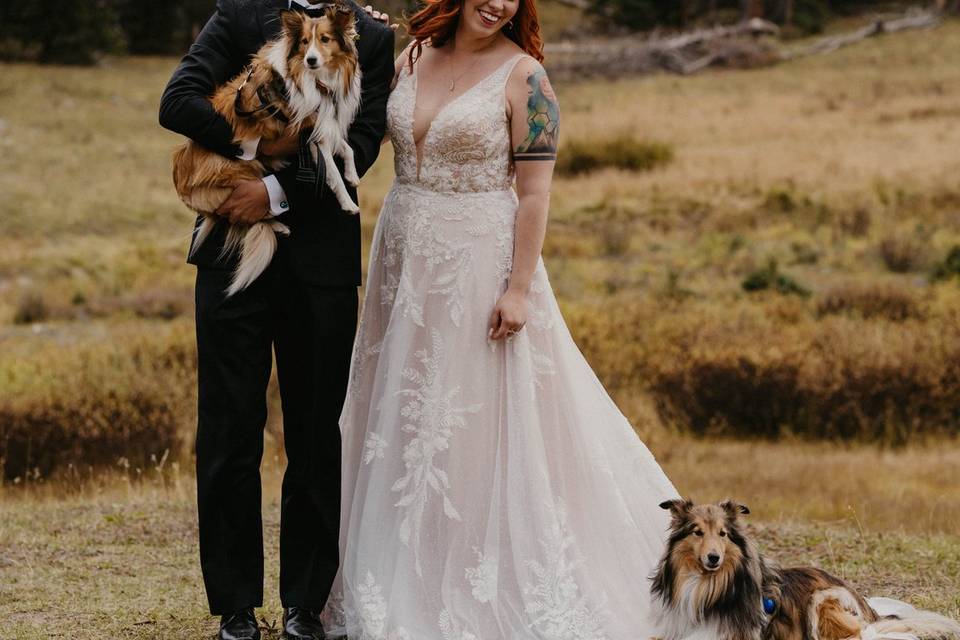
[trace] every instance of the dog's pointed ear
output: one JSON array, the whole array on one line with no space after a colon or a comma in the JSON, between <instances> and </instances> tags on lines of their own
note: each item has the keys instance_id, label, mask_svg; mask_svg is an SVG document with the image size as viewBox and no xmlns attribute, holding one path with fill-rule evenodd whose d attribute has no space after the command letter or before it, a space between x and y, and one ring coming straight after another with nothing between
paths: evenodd
<instances>
[{"instance_id":1,"label":"dog's pointed ear","mask_svg":"<svg viewBox=\"0 0 960 640\"><path fill-rule=\"evenodd\" d=\"M353 10L349 5L339 2L335 2L327 7L326 15L336 30L344 33L351 30L355 25L355 15Z\"/></svg>"},{"instance_id":2,"label":"dog's pointed ear","mask_svg":"<svg viewBox=\"0 0 960 640\"><path fill-rule=\"evenodd\" d=\"M730 499L723 501L719 506L734 520L741 515L747 515L751 513L749 508L747 506Z\"/></svg>"},{"instance_id":3,"label":"dog's pointed ear","mask_svg":"<svg viewBox=\"0 0 960 640\"><path fill-rule=\"evenodd\" d=\"M675 517L682 517L695 505L690 499L676 499L665 501L659 504L660 508L670 511Z\"/></svg>"},{"instance_id":4,"label":"dog's pointed ear","mask_svg":"<svg viewBox=\"0 0 960 640\"><path fill-rule=\"evenodd\" d=\"M303 20L304 14L295 10L281 10L280 15L283 31L295 40L300 38L303 26Z\"/></svg>"}]
</instances>

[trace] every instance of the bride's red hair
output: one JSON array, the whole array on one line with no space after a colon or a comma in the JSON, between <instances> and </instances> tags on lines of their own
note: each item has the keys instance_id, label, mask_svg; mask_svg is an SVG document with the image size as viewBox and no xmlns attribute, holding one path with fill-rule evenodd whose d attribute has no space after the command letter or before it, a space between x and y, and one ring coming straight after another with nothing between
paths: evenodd
<instances>
[{"instance_id":1,"label":"bride's red hair","mask_svg":"<svg viewBox=\"0 0 960 640\"><path fill-rule=\"evenodd\" d=\"M408 19L407 31L414 41L409 53L409 63L411 67L422 52L422 45L426 42L435 47L441 47L453 38L457 28L461 12L463 0L423 0L423 6ZM544 60L542 38L540 34L540 25L535 0L520 0L517 11L510 23L502 29L504 34L531 56L540 62Z\"/></svg>"}]
</instances>

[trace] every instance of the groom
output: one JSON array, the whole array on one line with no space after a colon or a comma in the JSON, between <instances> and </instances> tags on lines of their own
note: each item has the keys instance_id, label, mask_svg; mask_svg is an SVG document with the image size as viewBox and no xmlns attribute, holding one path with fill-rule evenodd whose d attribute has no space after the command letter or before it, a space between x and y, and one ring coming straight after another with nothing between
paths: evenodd
<instances>
[{"instance_id":1,"label":"groom","mask_svg":"<svg viewBox=\"0 0 960 640\"><path fill-rule=\"evenodd\" d=\"M267 409L265 395L272 364L271 348L276 357L284 421L284 440L288 462L282 485L280 545L280 594L284 609L284 634L291 639L324 638L318 616L330 592L339 563L340 469L340 435L338 421L344 399L357 315L357 287L360 283L360 218L341 211L310 156L303 137L273 141L246 140L234 145L232 130L207 101L214 89L239 73L254 52L280 32L279 11L293 9L319 15L325 4L304 0L219 0L217 9L175 71L160 101L160 124L226 157L287 156L288 167L261 180L242 181L217 212L224 219L189 261L198 267L195 287L199 393L196 451L201 566L211 613L221 616L219 639L255 640L261 636L252 609L262 605L263 575L260 466ZM361 177L376 159L385 130L385 109L393 72L393 31L352 3L357 19L359 61L362 71L362 106L348 134ZM227 300L224 296L237 256L221 257L227 223L251 224L267 216L278 216L291 230L290 237L281 237L272 263L255 283Z\"/></svg>"}]
</instances>

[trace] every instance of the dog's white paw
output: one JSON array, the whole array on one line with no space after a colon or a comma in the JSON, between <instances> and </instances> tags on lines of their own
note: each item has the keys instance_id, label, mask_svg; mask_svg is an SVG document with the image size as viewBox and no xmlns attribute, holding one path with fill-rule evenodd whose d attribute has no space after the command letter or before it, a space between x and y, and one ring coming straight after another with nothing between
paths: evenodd
<instances>
[{"instance_id":1,"label":"dog's white paw","mask_svg":"<svg viewBox=\"0 0 960 640\"><path fill-rule=\"evenodd\" d=\"M343 211L352 214L357 214L361 211L359 207L349 196L345 194L341 197L338 197L338 202L340 206Z\"/></svg>"},{"instance_id":2,"label":"dog's white paw","mask_svg":"<svg viewBox=\"0 0 960 640\"><path fill-rule=\"evenodd\" d=\"M360 183L360 179L358 175L350 173L344 175L345 182L354 188L359 187Z\"/></svg>"}]
</instances>

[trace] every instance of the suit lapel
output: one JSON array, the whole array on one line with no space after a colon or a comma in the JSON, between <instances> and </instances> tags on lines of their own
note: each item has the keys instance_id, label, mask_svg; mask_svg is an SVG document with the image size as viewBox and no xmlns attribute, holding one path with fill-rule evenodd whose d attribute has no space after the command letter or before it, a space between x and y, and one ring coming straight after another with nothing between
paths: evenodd
<instances>
[{"instance_id":1,"label":"suit lapel","mask_svg":"<svg viewBox=\"0 0 960 640\"><path fill-rule=\"evenodd\" d=\"M274 39L280 31L279 11L286 9L290 0L263 0L256 3L259 24L264 42Z\"/></svg>"}]
</instances>

